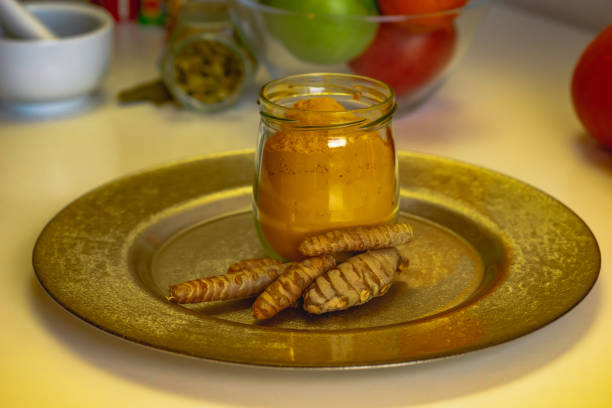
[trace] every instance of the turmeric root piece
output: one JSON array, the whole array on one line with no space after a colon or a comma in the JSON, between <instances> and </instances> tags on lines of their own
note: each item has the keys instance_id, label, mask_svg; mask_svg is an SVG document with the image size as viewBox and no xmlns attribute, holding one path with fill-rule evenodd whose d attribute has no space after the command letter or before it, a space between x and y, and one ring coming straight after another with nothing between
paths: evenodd
<instances>
[{"instance_id":1,"label":"turmeric root piece","mask_svg":"<svg viewBox=\"0 0 612 408\"><path fill-rule=\"evenodd\" d=\"M302 294L305 288L311 284L313 280L335 266L335 260L333 256L329 255L324 255L294 263L259 295L252 306L252 312L254 317L258 320L268 319L275 315L282 310L295 304Z\"/></svg>"},{"instance_id":2,"label":"turmeric root piece","mask_svg":"<svg viewBox=\"0 0 612 408\"><path fill-rule=\"evenodd\" d=\"M401 259L398 251L394 247L366 252L355 256L320 276L308 287L304 294L303 310L313 314L320 314L333 311L344 310L365 303L374 298L383 295L391 286L396 276Z\"/></svg>"},{"instance_id":3,"label":"turmeric root piece","mask_svg":"<svg viewBox=\"0 0 612 408\"><path fill-rule=\"evenodd\" d=\"M213 276L189 281L177 284L170 287L170 294L167 298L170 302L182 304L242 298L254 296L260 293L281 274L290 264L275 264L262 267L255 267L245 270L228 274Z\"/></svg>"},{"instance_id":4,"label":"turmeric root piece","mask_svg":"<svg viewBox=\"0 0 612 408\"><path fill-rule=\"evenodd\" d=\"M368 227L358 227L331 231L324 234L312 236L303 240L299 247L299 251L306 256L316 256L324 254L329 254L348 251L361 251L384 248L394 247L408 242L413 237L413 231L411 225L406 223Z\"/></svg>"},{"instance_id":5,"label":"turmeric root piece","mask_svg":"<svg viewBox=\"0 0 612 408\"><path fill-rule=\"evenodd\" d=\"M227 274L233 273L256 267L265 267L271 265L278 265L282 263L276 259L270 258L254 258L252 259L247 259L239 261L234 263L228 267Z\"/></svg>"}]
</instances>

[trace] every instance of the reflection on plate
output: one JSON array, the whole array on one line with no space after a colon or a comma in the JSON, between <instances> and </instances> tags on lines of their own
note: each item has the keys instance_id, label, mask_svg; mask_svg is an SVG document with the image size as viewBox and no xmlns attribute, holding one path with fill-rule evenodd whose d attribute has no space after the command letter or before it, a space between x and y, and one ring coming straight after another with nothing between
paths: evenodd
<instances>
[{"instance_id":1,"label":"reflection on plate","mask_svg":"<svg viewBox=\"0 0 612 408\"><path fill-rule=\"evenodd\" d=\"M34 250L34 267L41 284L56 301L82 319L116 335L149 346L206 359L254 365L325 368L368 367L421 362L474 350L511 340L539 328L564 314L586 295L597 279L600 265L599 248L590 230L574 213L553 198L514 179L481 168L441 158L409 153L400 153L401 217L414 224L415 238L410 245L414 255L409 268L387 294L355 309L313 317L297 309L287 310L265 323L256 323L250 314L251 299L186 306L172 305L164 299L170 284L198 277L223 273L232 261L262 255L250 210L250 186L253 170L253 152L248 151L201 158L144 172L114 181L83 196L61 211L43 230Z\"/></svg>"}]
</instances>

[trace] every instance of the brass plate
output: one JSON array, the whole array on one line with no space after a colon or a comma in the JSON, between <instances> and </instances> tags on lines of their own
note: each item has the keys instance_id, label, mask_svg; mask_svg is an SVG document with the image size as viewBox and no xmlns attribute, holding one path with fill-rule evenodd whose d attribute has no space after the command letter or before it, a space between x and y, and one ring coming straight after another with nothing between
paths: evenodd
<instances>
[{"instance_id":1,"label":"brass plate","mask_svg":"<svg viewBox=\"0 0 612 408\"><path fill-rule=\"evenodd\" d=\"M40 235L33 253L34 268L42 285L57 302L82 319L113 334L151 347L212 360L255 365L326 368L368 367L414 363L454 355L508 341L542 327L567 312L585 296L596 281L600 266L600 250L590 230L578 216L553 198L515 179L478 167L446 159L411 153L400 153L401 216L414 223L416 236L411 245L414 254L410 268L386 295L357 308L321 316L310 316L299 310L287 310L269 322L257 325L250 315L251 299L184 307L168 303L164 298L169 284L201 276L222 273L232 261L262 255L251 214L250 184L253 176L253 151L202 157L118 179L79 198L54 217Z\"/></svg>"}]
</instances>

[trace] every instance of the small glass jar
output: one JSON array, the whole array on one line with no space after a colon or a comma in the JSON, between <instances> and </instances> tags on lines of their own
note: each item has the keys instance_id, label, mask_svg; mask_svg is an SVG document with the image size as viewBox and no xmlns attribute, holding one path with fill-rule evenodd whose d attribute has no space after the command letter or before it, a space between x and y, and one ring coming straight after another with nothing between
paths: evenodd
<instances>
[{"instance_id":1,"label":"small glass jar","mask_svg":"<svg viewBox=\"0 0 612 408\"><path fill-rule=\"evenodd\" d=\"M200 112L213 112L229 107L238 101L244 90L252 81L257 65L255 58L239 36L230 19L227 0L192 0L181 5L169 36L169 40L160 63L161 74L165 84L175 100L184 106Z\"/></svg>"},{"instance_id":2,"label":"small glass jar","mask_svg":"<svg viewBox=\"0 0 612 408\"><path fill-rule=\"evenodd\" d=\"M256 157L256 179L254 184L253 205L258 233L268 255L282 259L296 260L302 258L298 250L299 243L307 236L339 228L384 224L394 221L398 208L399 192L397 158L392 128L392 118L396 105L392 89L382 82L362 76L336 73L318 73L291 76L272 81L263 86L259 95L259 102L261 119Z\"/></svg>"}]
</instances>

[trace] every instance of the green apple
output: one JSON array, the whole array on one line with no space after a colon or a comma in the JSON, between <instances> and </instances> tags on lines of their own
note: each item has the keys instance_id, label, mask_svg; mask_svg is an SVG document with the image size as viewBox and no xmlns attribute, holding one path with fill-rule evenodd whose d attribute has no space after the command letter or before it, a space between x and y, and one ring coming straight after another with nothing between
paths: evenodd
<instances>
[{"instance_id":1,"label":"green apple","mask_svg":"<svg viewBox=\"0 0 612 408\"><path fill-rule=\"evenodd\" d=\"M377 0L361 0L362 3L368 11L368 14L376 15L379 14L378 6L377 4Z\"/></svg>"},{"instance_id":2,"label":"green apple","mask_svg":"<svg viewBox=\"0 0 612 408\"><path fill-rule=\"evenodd\" d=\"M375 0L262 0L264 4L295 12L299 14L266 13L266 22L271 33L282 42L293 55L306 62L318 64L329 64L342 63L348 61L362 53L373 40L377 30L377 23L360 19L355 16L376 15Z\"/></svg>"}]
</instances>

